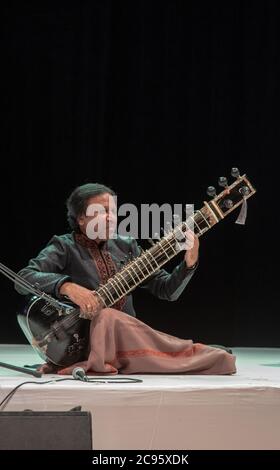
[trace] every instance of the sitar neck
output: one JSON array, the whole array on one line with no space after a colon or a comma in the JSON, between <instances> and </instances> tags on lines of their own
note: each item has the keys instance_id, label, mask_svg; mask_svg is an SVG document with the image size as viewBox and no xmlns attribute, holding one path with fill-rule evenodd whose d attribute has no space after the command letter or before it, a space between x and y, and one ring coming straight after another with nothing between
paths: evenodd
<instances>
[{"instance_id":1,"label":"sitar neck","mask_svg":"<svg viewBox=\"0 0 280 470\"><path fill-rule=\"evenodd\" d=\"M236 177L236 181L229 186L227 184L227 179L223 177L219 180L223 182L224 189L218 195L214 194L214 197L208 202L204 201L203 207L197 211L184 222L175 226L173 230L163 237L149 249L144 251L138 256L127 264L117 273L95 291L104 306L109 307L113 305L141 284L160 269L165 264L179 253L184 245L186 237L186 232L189 228L199 237L205 233L227 215L253 195L256 191L249 181L246 175L240 176L238 171L235 167L232 171L232 175ZM211 186L211 190L215 189Z\"/></svg>"}]
</instances>

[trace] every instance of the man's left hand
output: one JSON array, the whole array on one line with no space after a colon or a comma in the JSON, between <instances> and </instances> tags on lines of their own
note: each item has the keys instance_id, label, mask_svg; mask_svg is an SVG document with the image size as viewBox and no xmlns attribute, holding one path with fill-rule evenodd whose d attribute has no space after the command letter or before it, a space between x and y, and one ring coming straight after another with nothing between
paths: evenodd
<instances>
[{"instance_id":1,"label":"man's left hand","mask_svg":"<svg viewBox=\"0 0 280 470\"><path fill-rule=\"evenodd\" d=\"M189 229L186 233L186 250L185 257L184 257L187 267L188 268L192 268L197 263L199 254L199 240L197 236L190 230Z\"/></svg>"}]
</instances>

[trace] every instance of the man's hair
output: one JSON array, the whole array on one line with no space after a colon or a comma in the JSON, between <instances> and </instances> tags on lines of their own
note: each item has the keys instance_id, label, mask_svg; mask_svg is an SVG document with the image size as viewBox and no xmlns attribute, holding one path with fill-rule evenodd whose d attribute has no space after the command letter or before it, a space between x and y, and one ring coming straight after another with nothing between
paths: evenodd
<instances>
[{"instance_id":1,"label":"man's hair","mask_svg":"<svg viewBox=\"0 0 280 470\"><path fill-rule=\"evenodd\" d=\"M67 219L70 226L72 230L76 232L80 231L79 225L77 220L81 215L85 214L87 206L87 201L91 198L103 194L108 193L114 196L115 192L110 188L104 185L97 183L89 183L78 187L72 192L67 200L66 204L67 208Z\"/></svg>"}]
</instances>

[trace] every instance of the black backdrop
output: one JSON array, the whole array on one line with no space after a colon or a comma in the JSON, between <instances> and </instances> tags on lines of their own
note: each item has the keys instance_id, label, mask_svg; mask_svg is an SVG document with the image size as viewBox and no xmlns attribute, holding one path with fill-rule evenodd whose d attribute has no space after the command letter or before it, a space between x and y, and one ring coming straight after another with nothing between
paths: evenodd
<instances>
[{"instance_id":1,"label":"black backdrop","mask_svg":"<svg viewBox=\"0 0 280 470\"><path fill-rule=\"evenodd\" d=\"M230 216L201 239L200 268L186 290L176 303L163 302L138 289L135 298L139 318L156 328L183 337L205 342L241 346L279 346L279 329L277 239L277 198L272 196L277 180L279 109L279 9L277 1L250 2L146 1L92 1L74 2L6 2L4 9L4 36L1 53L3 113L1 165L1 261L17 271L55 234L68 232L65 216L65 199L74 187L89 181L106 183L118 192L119 202L150 203L194 203L198 209L205 198L205 187L216 183L218 176L229 175L231 166L237 166L250 177L259 192L249 200L248 220L244 228L233 223L237 215ZM25 342L16 321L15 313L22 300L8 280L0 278L1 303L0 342Z\"/></svg>"}]
</instances>

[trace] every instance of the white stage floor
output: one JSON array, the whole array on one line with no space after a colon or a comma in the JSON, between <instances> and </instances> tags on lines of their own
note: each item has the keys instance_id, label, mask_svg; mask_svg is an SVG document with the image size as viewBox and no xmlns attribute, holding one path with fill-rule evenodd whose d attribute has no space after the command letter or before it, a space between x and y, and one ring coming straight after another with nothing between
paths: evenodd
<instances>
[{"instance_id":1,"label":"white stage floor","mask_svg":"<svg viewBox=\"0 0 280 470\"><path fill-rule=\"evenodd\" d=\"M92 412L93 448L101 450L108 449L167 449L171 450L218 449L280 449L280 349L234 348L234 353L237 357L237 374L232 376L172 375L134 375L129 377L142 379L143 383L129 384L105 383L86 383L78 381L55 382L43 385L27 384L20 388L2 410L9 411L21 411L25 409L31 409L35 411L67 411L76 406L82 405L82 410ZM20 366L42 362L29 345L1 345L0 350L0 361ZM0 401L16 386L25 380L39 382L59 376L49 375L36 380L30 376L9 370L0 367Z\"/></svg>"}]
</instances>

